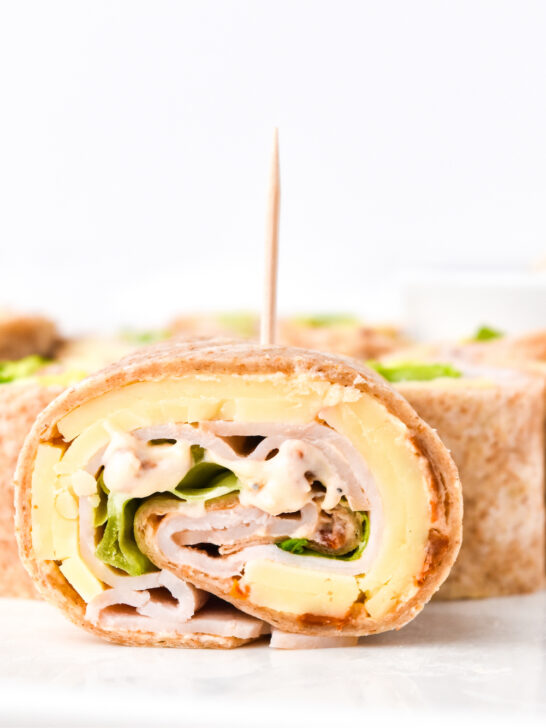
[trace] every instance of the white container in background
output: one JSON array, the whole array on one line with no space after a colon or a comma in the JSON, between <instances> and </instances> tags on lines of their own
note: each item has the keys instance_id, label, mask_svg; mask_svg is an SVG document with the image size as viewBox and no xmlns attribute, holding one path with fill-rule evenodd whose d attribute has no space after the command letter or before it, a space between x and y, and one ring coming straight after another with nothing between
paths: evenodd
<instances>
[{"instance_id":1,"label":"white container in background","mask_svg":"<svg viewBox=\"0 0 546 728\"><path fill-rule=\"evenodd\" d=\"M463 339L472 336L480 326L488 326L509 334L519 334L546 328L546 272L519 272L464 270L430 270L408 271L401 278L401 297L403 317L408 333L417 340L444 340Z\"/></svg>"}]
</instances>

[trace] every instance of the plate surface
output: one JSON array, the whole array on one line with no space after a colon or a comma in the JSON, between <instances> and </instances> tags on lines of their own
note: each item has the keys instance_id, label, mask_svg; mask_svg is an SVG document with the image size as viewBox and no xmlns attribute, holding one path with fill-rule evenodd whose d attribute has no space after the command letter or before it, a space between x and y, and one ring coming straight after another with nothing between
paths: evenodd
<instances>
[{"instance_id":1,"label":"plate surface","mask_svg":"<svg viewBox=\"0 0 546 728\"><path fill-rule=\"evenodd\" d=\"M391 716L398 724L441 725L461 725L461 713L469 716L497 715L496 725L514 725L514 717L528 725L546 725L546 591L532 595L470 602L438 602L430 604L418 618L399 632L370 637L354 648L305 651L276 651L261 643L231 651L183 650L121 647L104 643L67 622L57 610L42 602L0 599L0 724L8 726L193 726L272 726L290 728L297 726L367 726L377 717Z\"/></svg>"}]
</instances>

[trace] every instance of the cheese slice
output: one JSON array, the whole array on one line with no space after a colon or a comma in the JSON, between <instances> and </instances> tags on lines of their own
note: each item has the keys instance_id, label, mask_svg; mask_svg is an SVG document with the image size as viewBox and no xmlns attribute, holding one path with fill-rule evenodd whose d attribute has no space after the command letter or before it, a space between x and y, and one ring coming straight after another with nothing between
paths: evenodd
<instances>
[{"instance_id":1,"label":"cheese slice","mask_svg":"<svg viewBox=\"0 0 546 728\"><path fill-rule=\"evenodd\" d=\"M306 376L290 376L277 373L269 375L192 375L155 382L140 382L127 385L115 391L107 393L85 403L63 417L58 424L58 430L66 441L72 440L97 421L110 417L113 412L128 408L137 413L141 402L154 403L176 400L190 400L189 405L198 406L200 400L204 408L209 408L209 412L194 410L184 421L193 421L216 418L218 408L223 408L225 399L235 403L234 419L265 422L263 406L267 408L269 415L276 421L306 422L313 419L314 414L320 407L344 401L356 401L360 396L360 392L354 388L344 387L321 380L310 381Z\"/></svg>"},{"instance_id":2,"label":"cheese slice","mask_svg":"<svg viewBox=\"0 0 546 728\"><path fill-rule=\"evenodd\" d=\"M424 561L430 521L430 509L426 462L411 443L406 426L390 414L382 404L367 395L358 402L327 409L321 412L321 417L339 432L345 434L363 457L380 487L380 493L383 504L384 532L380 550L369 572L358 580L360 589L367 593L366 609L372 617L381 617L393 607L398 599L408 599L415 591L415 578L420 572Z\"/></svg>"},{"instance_id":3,"label":"cheese slice","mask_svg":"<svg viewBox=\"0 0 546 728\"><path fill-rule=\"evenodd\" d=\"M244 575L239 583L242 588L248 587L248 599L256 605L279 611L297 614L309 614L340 619L344 617L359 595L359 589L355 577L303 569L268 560L253 560L246 565Z\"/></svg>"},{"instance_id":4,"label":"cheese slice","mask_svg":"<svg viewBox=\"0 0 546 728\"><path fill-rule=\"evenodd\" d=\"M104 587L83 562L79 554L77 513L73 510L77 503L70 490L70 479L57 477L54 471L60 460L63 453L63 448L48 444L39 444L32 480L32 542L37 558L45 560L64 560L59 569L84 600L88 601L102 591Z\"/></svg>"},{"instance_id":5,"label":"cheese slice","mask_svg":"<svg viewBox=\"0 0 546 728\"><path fill-rule=\"evenodd\" d=\"M160 382L140 382L101 396L81 406L60 420L58 429L66 440L72 440L56 470L57 474L70 474L79 469L84 469L93 456L109 442L109 435L106 426L107 422L117 429L128 431L138 428L171 422L194 422L220 418L249 422L280 422L301 423L312 422L323 405L355 400L361 394L356 390L325 382L302 382L300 376L290 379L274 374L267 381L263 376L246 379L239 376L220 375L215 378L185 378ZM215 398L209 394L211 388L224 396ZM170 399L168 395L177 395Z\"/></svg>"},{"instance_id":6,"label":"cheese slice","mask_svg":"<svg viewBox=\"0 0 546 728\"><path fill-rule=\"evenodd\" d=\"M58 560L66 559L76 553L79 547L78 532L78 519L67 519L60 515L57 509L54 508L51 524L53 539L53 559ZM58 491L56 495L61 495Z\"/></svg>"},{"instance_id":7,"label":"cheese slice","mask_svg":"<svg viewBox=\"0 0 546 728\"><path fill-rule=\"evenodd\" d=\"M37 557L41 559L55 559L52 523L54 516L55 489L54 484L56 479L54 468L59 462L63 453L63 448L47 444L39 444L32 479L32 544Z\"/></svg>"},{"instance_id":8,"label":"cheese slice","mask_svg":"<svg viewBox=\"0 0 546 728\"><path fill-rule=\"evenodd\" d=\"M74 588L87 603L103 591L105 587L91 572L78 554L74 554L61 563L60 569L65 577Z\"/></svg>"}]
</instances>

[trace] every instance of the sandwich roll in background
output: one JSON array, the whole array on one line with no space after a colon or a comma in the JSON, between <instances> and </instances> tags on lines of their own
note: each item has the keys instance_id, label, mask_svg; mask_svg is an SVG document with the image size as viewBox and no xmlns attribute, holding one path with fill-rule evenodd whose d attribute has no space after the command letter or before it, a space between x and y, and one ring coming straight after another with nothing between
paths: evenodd
<instances>
[{"instance_id":1,"label":"sandwich roll in background","mask_svg":"<svg viewBox=\"0 0 546 728\"><path fill-rule=\"evenodd\" d=\"M63 341L54 322L45 316L18 313L0 310L0 362L19 360L28 356L35 355L49 358L54 355Z\"/></svg>"},{"instance_id":2,"label":"sandwich roll in background","mask_svg":"<svg viewBox=\"0 0 546 728\"><path fill-rule=\"evenodd\" d=\"M384 380L357 362L299 349L256 346L248 343L171 341L139 351L63 392L38 418L20 454L16 477L16 526L22 559L42 595L61 609L73 622L104 638L118 643L196 647L235 647L272 631L275 646L295 647L322 639L345 640L403 626L421 610L447 577L461 542L462 500L456 467L438 436Z\"/></svg>"},{"instance_id":3,"label":"sandwich roll in background","mask_svg":"<svg viewBox=\"0 0 546 728\"><path fill-rule=\"evenodd\" d=\"M2 572L0 583L0 596L36 597L36 590L20 562L14 532L13 477L19 451L38 413L62 391L63 387L53 385L44 386L36 381L35 375L46 366L62 345L62 340L55 323L46 317L0 310L0 568Z\"/></svg>"},{"instance_id":4,"label":"sandwich roll in background","mask_svg":"<svg viewBox=\"0 0 546 728\"><path fill-rule=\"evenodd\" d=\"M0 597L36 598L37 593L33 583L21 563L18 552L14 528L14 497L13 478L19 452L34 421L41 410L63 391L64 387L53 385L43 386L38 382L0 383L0 568L2 572L0 583Z\"/></svg>"},{"instance_id":5,"label":"sandwich roll in background","mask_svg":"<svg viewBox=\"0 0 546 728\"><path fill-rule=\"evenodd\" d=\"M331 314L298 315L281 317L277 325L279 343L286 346L293 346L346 356L363 360L382 357L397 350L408 346L409 342L399 327L390 325L381 325L368 323L351 314ZM258 341L259 336L259 319L257 315L249 312L228 312L178 316L168 327L173 334L183 338L208 337L224 337Z\"/></svg>"},{"instance_id":6,"label":"sandwich roll in background","mask_svg":"<svg viewBox=\"0 0 546 728\"><path fill-rule=\"evenodd\" d=\"M543 422L543 459L546 464L546 330L542 329L521 334L506 335L501 331L489 326L485 325L478 328L472 337L456 342L444 341L413 346L384 359L385 362L408 361L434 362L443 361L451 361L463 371L488 371L499 382L502 378L501 370L517 371L541 380L543 384L544 417ZM536 385L531 385L528 392L522 391L519 400L519 407L526 400L532 408L531 400L536 394ZM507 412L504 416L501 405L492 415L495 420L508 417L513 410L512 400L506 404ZM507 452L511 455L513 449L508 432L505 438ZM543 481L543 500L546 500L546 489ZM469 480L474 476L469 472L463 480ZM522 469L514 471L517 478ZM540 405L534 404L534 410ZM528 488L534 487L529 483ZM465 542L469 543L466 535Z\"/></svg>"},{"instance_id":7,"label":"sandwich roll in background","mask_svg":"<svg viewBox=\"0 0 546 728\"><path fill-rule=\"evenodd\" d=\"M451 354L463 361L484 366L509 367L539 377L544 384L543 457L546 464L546 328L518 335L505 335L500 332L485 326L480 329L475 339L454 346L448 347L441 344L441 348L450 350ZM543 488L543 499L546 499L546 488Z\"/></svg>"},{"instance_id":8,"label":"sandwich roll in background","mask_svg":"<svg viewBox=\"0 0 546 728\"><path fill-rule=\"evenodd\" d=\"M543 436L544 406L544 381L538 376L519 371L481 366L454 359L450 362L392 360L374 364L378 371L397 388L427 423L434 428L450 452L459 470L464 499L463 545L450 575L437 596L446 599L490 597L536 591L544 586L545 554L544 463Z\"/></svg>"},{"instance_id":9,"label":"sandwich roll in background","mask_svg":"<svg viewBox=\"0 0 546 728\"><path fill-rule=\"evenodd\" d=\"M17 360L0 361L0 568L2 572L0 583L0 597L36 598L38 594L20 560L15 536L14 521L14 494L13 481L18 454L34 421L42 409L70 385L84 378L87 374L127 354L135 347L119 338L89 337L76 339L66 339L57 345L54 354L49 358L33 353ZM9 351L14 352L28 351L26 338L24 347L14 340L10 342ZM48 325L46 333L52 329ZM17 332L12 330L12 338Z\"/></svg>"},{"instance_id":10,"label":"sandwich roll in background","mask_svg":"<svg viewBox=\"0 0 546 728\"><path fill-rule=\"evenodd\" d=\"M546 411L546 330L533 331L526 334L517 336L513 335L507 336L488 327L482 327L478 332L476 339L456 346L447 347L452 356L471 363L481 365L516 369L541 377L545 384L545 413ZM545 446L546 444L546 417L545 415L544 428ZM446 349L445 344L441 348Z\"/></svg>"},{"instance_id":11,"label":"sandwich roll in background","mask_svg":"<svg viewBox=\"0 0 546 728\"><path fill-rule=\"evenodd\" d=\"M324 314L320 315L296 316L281 318L279 322L279 338L282 344L337 354L363 360L379 358L409 345L409 341L398 326L370 324L362 321L356 316L340 314Z\"/></svg>"},{"instance_id":12,"label":"sandwich roll in background","mask_svg":"<svg viewBox=\"0 0 546 728\"><path fill-rule=\"evenodd\" d=\"M533 331L526 334L505 336L500 332L488 327L481 327L472 341L461 344L458 350L459 355L477 362L485 362L509 365L523 364L527 362L546 362L546 330Z\"/></svg>"},{"instance_id":13,"label":"sandwich roll in background","mask_svg":"<svg viewBox=\"0 0 546 728\"><path fill-rule=\"evenodd\" d=\"M527 371L544 376L546 372L546 329L519 335L505 335L501 332L488 326L481 326L471 338L456 342L444 341L415 344L405 347L391 356L382 357L385 362L408 361L421 361L425 362L450 361L461 362L469 365L494 367Z\"/></svg>"}]
</instances>

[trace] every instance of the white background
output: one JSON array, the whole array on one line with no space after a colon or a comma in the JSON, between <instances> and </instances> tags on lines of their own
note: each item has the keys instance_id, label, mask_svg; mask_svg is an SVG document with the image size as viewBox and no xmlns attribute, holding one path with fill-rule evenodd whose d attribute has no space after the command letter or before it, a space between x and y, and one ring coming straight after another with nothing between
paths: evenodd
<instances>
[{"instance_id":1,"label":"white background","mask_svg":"<svg viewBox=\"0 0 546 728\"><path fill-rule=\"evenodd\" d=\"M283 187L281 232L280 303L282 309L354 310L381 319L397 314L396 273L408 266L465 266L524 267L546 255L546 2L521 0L286 1L46 1L3 0L0 9L0 304L47 310L69 329L161 324L177 311L213 308L258 308L260 301L266 186L272 126L280 125Z\"/></svg>"}]
</instances>

